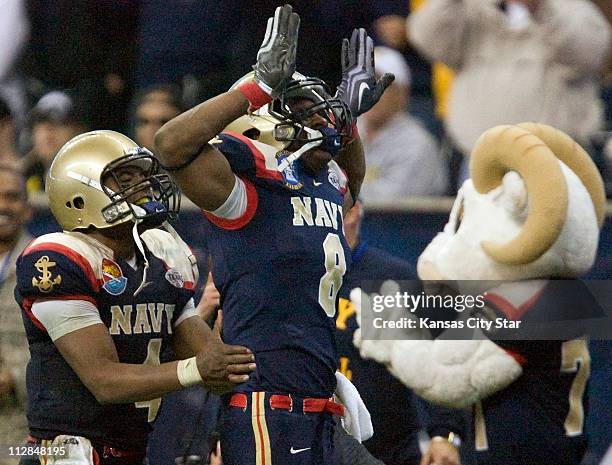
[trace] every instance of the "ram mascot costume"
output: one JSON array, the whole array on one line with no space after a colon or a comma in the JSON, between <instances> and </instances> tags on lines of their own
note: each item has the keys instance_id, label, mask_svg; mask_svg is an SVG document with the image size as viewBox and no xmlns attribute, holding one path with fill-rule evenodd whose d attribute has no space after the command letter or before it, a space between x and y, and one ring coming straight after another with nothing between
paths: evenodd
<instances>
[{"instance_id":1,"label":"ram mascot costume","mask_svg":"<svg viewBox=\"0 0 612 465\"><path fill-rule=\"evenodd\" d=\"M549 126L531 123L493 127L480 137L471 155L470 176L459 192L444 230L435 237L419 258L417 269L421 280L466 280L485 298L487 311L510 320L536 319L545 314L558 321L592 317L589 313L597 304L582 282L574 279L590 270L595 260L600 230L604 217L605 197L602 179L587 153L567 135ZM386 364L392 373L424 399L445 406L473 409L476 463L492 465L537 464L579 464L587 446L583 433L585 389L589 373L588 343L582 337L563 340L491 340L485 337L478 340L427 340L423 329L415 329L402 340L367 340L358 329L354 341L363 356ZM359 314L367 295L356 289L350 294Z\"/></svg>"}]
</instances>

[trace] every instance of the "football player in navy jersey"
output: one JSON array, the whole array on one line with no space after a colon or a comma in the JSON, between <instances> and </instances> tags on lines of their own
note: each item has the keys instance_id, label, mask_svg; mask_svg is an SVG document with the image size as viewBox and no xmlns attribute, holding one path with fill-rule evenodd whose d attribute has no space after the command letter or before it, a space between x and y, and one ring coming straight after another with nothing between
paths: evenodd
<instances>
[{"instance_id":1,"label":"football player in navy jersey","mask_svg":"<svg viewBox=\"0 0 612 465\"><path fill-rule=\"evenodd\" d=\"M150 425L159 411L162 394L197 384L222 393L247 380L254 367L253 356L245 347L223 345L217 325L213 333L197 315L192 298L197 277L197 266L190 251L166 221L177 214L180 200L178 190L168 175L160 173L158 163L151 153L121 134L111 131L95 131L75 137L60 150L49 170L46 186L51 211L65 232L44 235L31 242L18 259L15 295L21 307L31 354L27 371L28 419L31 442L39 444L42 462L62 460L77 464L140 464L144 456ZM179 362L164 359L169 345Z\"/></svg>"},{"instance_id":2,"label":"football player in navy jersey","mask_svg":"<svg viewBox=\"0 0 612 465\"><path fill-rule=\"evenodd\" d=\"M270 20L253 72L237 82L232 89L201 104L165 124L156 135L156 145L165 168L172 172L183 192L203 210L209 224L208 246L212 256L214 285L219 289L224 316L223 334L226 341L248 347L256 354L257 371L225 401L221 442L224 464L332 464L332 413L342 413L342 406L330 400L336 387L336 356L334 326L337 298L349 257L341 217L359 191L366 169L361 144L353 128L355 118L373 106L394 77L386 74L377 82L374 75L373 44L363 29L354 31L350 40L343 41L343 78L333 98L324 82L294 72L299 18L289 5L277 8Z\"/></svg>"}]
</instances>

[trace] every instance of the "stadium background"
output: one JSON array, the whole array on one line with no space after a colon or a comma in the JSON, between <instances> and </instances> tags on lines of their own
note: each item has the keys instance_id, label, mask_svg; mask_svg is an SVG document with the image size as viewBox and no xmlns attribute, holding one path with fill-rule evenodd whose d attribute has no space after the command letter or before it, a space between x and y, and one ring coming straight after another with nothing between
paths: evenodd
<instances>
[{"instance_id":1,"label":"stadium background","mask_svg":"<svg viewBox=\"0 0 612 465\"><path fill-rule=\"evenodd\" d=\"M266 18L280 2L263 0L242 1L238 0L96 0L2 0L4 11L20 10L16 20L2 28L5 47L14 47L11 53L0 55L0 79L0 90L6 90L19 135L17 143L20 153L26 154L30 148L30 111L41 96L52 90L67 90L74 99L80 120L90 129L105 128L132 133L134 123L131 99L139 90L158 83L172 83L181 87L184 104L189 106L227 89L232 82L249 70L264 32ZM297 68L306 74L316 75L334 84L339 81L340 40L356 26L367 27L380 43L385 41L384 29L378 19L388 16L407 16L420 1L355 0L291 1L302 18ZM425 246L445 223L452 198L404 198L394 203L368 203L362 232L364 239L414 263ZM609 341L592 341L593 368L591 382L591 411L587 425L591 442L587 464L597 464L612 440L612 389L612 346ZM412 70L411 112L420 118L431 132L443 139L444 135L434 109L436 104L431 85L431 65L408 47L402 50ZM596 265L587 276L593 279L610 279L612 275L612 206L609 202L607 218L602 233ZM206 241L198 234L200 214L187 206L179 219L178 230L203 255ZM34 236L58 229L47 209L44 194L33 194L36 214L28 228ZM606 129L610 130L610 74L601 90L608 114ZM597 2L607 16L611 14L611 2L604 0ZM596 159L605 176L606 164L602 152L597 152ZM604 131L594 143L601 150L609 133Z\"/></svg>"}]
</instances>

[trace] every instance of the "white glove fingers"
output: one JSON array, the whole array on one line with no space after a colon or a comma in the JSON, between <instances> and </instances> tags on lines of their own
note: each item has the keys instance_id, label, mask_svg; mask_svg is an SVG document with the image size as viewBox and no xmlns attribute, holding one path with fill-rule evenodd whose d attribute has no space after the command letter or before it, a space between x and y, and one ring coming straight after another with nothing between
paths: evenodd
<instances>
[{"instance_id":1,"label":"white glove fingers","mask_svg":"<svg viewBox=\"0 0 612 465\"><path fill-rule=\"evenodd\" d=\"M366 52L365 57L366 63L366 69L369 75L374 75L375 71L374 50L374 44L372 39L368 36L366 39Z\"/></svg>"},{"instance_id":2,"label":"white glove fingers","mask_svg":"<svg viewBox=\"0 0 612 465\"><path fill-rule=\"evenodd\" d=\"M366 39L367 35L364 28L360 28L358 32L359 39L358 46L358 51L357 55L358 59L358 66L361 70L365 68L366 48Z\"/></svg>"},{"instance_id":3,"label":"white glove fingers","mask_svg":"<svg viewBox=\"0 0 612 465\"><path fill-rule=\"evenodd\" d=\"M267 51L270 50L272 42L271 37L274 19L272 17L268 19L264 38L262 44L258 53L258 58L262 53Z\"/></svg>"}]
</instances>

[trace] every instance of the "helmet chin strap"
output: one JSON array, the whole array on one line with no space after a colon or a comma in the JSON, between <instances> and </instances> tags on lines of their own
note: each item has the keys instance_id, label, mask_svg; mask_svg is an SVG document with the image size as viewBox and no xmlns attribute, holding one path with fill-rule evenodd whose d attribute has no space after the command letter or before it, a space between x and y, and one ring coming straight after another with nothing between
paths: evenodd
<instances>
[{"instance_id":1,"label":"helmet chin strap","mask_svg":"<svg viewBox=\"0 0 612 465\"><path fill-rule=\"evenodd\" d=\"M147 274L149 264L140 235L138 231L138 227L143 221L143 219L138 217L134 217L134 225L132 229L132 235L137 248L140 252L143 258L144 262L143 277L141 283L134 293L134 296L138 295L144 288L146 284ZM92 179L69 171L68 176L94 188L104 193L104 191L99 183ZM134 204L130 204L134 212L138 214L138 216L143 217L147 214L146 210L140 206ZM109 189L111 193L115 193Z\"/></svg>"},{"instance_id":2,"label":"helmet chin strap","mask_svg":"<svg viewBox=\"0 0 612 465\"><path fill-rule=\"evenodd\" d=\"M137 248L140 252L144 260L143 277L140 285L135 291L132 295L136 296L143 290L146 284L147 274L149 264L140 235L138 231L138 227L142 220L138 218L134 218L134 225L132 229L132 235ZM136 205L132 205L135 211L136 211L140 214L146 213L144 209Z\"/></svg>"},{"instance_id":3,"label":"helmet chin strap","mask_svg":"<svg viewBox=\"0 0 612 465\"><path fill-rule=\"evenodd\" d=\"M288 156L277 166L277 171L281 172L290 166L290 164L297 160L307 151L322 144L323 140L322 141L323 135L320 131L304 126L303 129L307 132L308 140L315 139L320 139L313 141L309 142L304 145L299 149Z\"/></svg>"}]
</instances>

